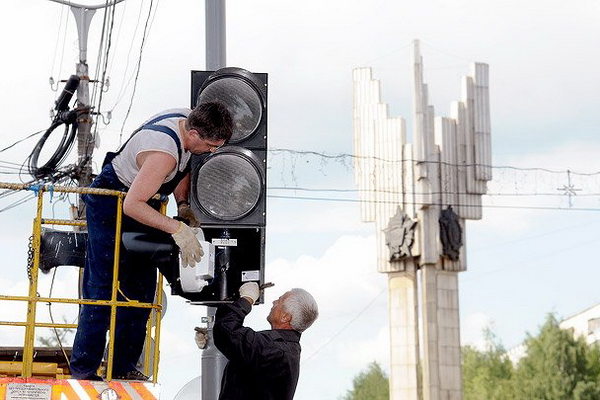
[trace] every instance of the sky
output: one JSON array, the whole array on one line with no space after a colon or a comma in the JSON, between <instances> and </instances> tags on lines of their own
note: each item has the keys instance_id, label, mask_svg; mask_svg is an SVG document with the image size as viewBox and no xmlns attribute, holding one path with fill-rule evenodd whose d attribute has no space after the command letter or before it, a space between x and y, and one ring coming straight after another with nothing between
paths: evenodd
<instances>
[{"instance_id":1,"label":"sky","mask_svg":"<svg viewBox=\"0 0 600 400\"><path fill-rule=\"evenodd\" d=\"M352 379L374 359L388 369L387 278L376 270L374 224L361 222L352 162L352 69L371 66L391 115L405 117L409 133L412 125L412 41L419 38L425 67L424 75L437 116L450 116L450 102L460 99L460 81L474 61L490 65L490 88L493 180L489 184L481 220L466 222L467 271L459 274L462 344L482 345L484 327L490 327L507 349L517 345L530 334L535 334L548 312L563 319L600 302L597 252L600 221L600 113L596 112L600 99L600 52L600 0L508 0L338 1L289 1L260 0L227 2L227 65L269 74L268 180L266 278L276 284L265 293L267 305L289 288L299 286L313 293L320 306L321 317L302 337L301 375L296 400L337 399L352 387ZM108 69L111 85L103 97L102 112L113 111L109 125L98 120L99 147L94 154L95 165L147 117L166 108L189 106L190 70L205 69L204 2L184 0L154 1L137 82L135 78L144 26L151 2L127 0L117 6ZM47 81L63 79L74 73L78 55L74 19L66 7L46 0L7 0L1 5L0 34L3 39L0 83L1 150L49 126L49 112L57 95ZM200 354L193 341L193 330L207 310L169 295L163 325L159 378L164 399L171 400L189 382L200 375ZM27 293L26 254L35 205L30 201L0 212L0 242L3 246L4 270L0 277L0 293L19 294ZM15 173L36 144L38 135L0 152L0 181L25 182L30 177ZM92 21L88 46L90 74L98 77L98 51L103 15L99 10ZM53 294L76 294L76 269L61 266L52 287ZM246 323L256 329L268 329L266 304L254 308ZM55 217L68 215L68 202L56 197L46 210ZM13 328L2 328L3 345L17 345L23 336ZM23 316L22 305L2 307L1 320ZM73 310L52 306L54 318L72 320ZM0 199L1 210L26 195L22 193ZM51 276L42 276L39 293L49 293ZM45 305L38 310L41 317L49 314ZM575 195L568 197L565 188L573 188Z\"/></svg>"}]
</instances>

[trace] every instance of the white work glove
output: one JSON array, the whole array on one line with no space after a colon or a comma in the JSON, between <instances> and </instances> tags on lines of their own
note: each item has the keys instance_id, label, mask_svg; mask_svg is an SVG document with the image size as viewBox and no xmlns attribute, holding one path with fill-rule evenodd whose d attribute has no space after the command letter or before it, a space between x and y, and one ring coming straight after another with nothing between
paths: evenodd
<instances>
[{"instance_id":1,"label":"white work glove","mask_svg":"<svg viewBox=\"0 0 600 400\"><path fill-rule=\"evenodd\" d=\"M195 341L199 349L205 349L207 345L208 339L208 332L207 328L195 327Z\"/></svg>"},{"instance_id":2,"label":"white work glove","mask_svg":"<svg viewBox=\"0 0 600 400\"><path fill-rule=\"evenodd\" d=\"M183 202L178 205L178 217L188 221L190 227L194 228L200 226L200 222L195 212L191 209L189 203Z\"/></svg>"},{"instance_id":3,"label":"white work glove","mask_svg":"<svg viewBox=\"0 0 600 400\"><path fill-rule=\"evenodd\" d=\"M260 296L260 292L259 285L255 282L246 282L240 287L239 291L240 297L244 297L251 301L251 304L254 304L259 297Z\"/></svg>"},{"instance_id":4,"label":"white work glove","mask_svg":"<svg viewBox=\"0 0 600 400\"><path fill-rule=\"evenodd\" d=\"M195 235L194 230L184 223L180 221L180 225L178 229L172 236L175 242L180 249L182 263L184 267L188 266L193 267L199 262L204 254L203 250L198 240Z\"/></svg>"}]
</instances>

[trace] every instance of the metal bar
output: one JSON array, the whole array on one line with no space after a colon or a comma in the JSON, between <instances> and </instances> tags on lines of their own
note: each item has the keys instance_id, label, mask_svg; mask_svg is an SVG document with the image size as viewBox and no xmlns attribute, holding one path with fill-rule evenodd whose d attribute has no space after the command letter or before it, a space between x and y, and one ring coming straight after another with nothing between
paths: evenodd
<instances>
[{"instance_id":1,"label":"metal bar","mask_svg":"<svg viewBox=\"0 0 600 400\"><path fill-rule=\"evenodd\" d=\"M119 196L117 203L116 227L115 234L115 247L113 265L112 293L111 300L113 303L117 301L119 265L120 253L120 244L122 216L122 208L123 198ZM111 309L109 331L109 344L107 362L107 379L112 380L112 372L113 366L112 366L114 354L114 345L116 324L117 304L112 304Z\"/></svg>"},{"instance_id":2,"label":"metal bar","mask_svg":"<svg viewBox=\"0 0 600 400\"><path fill-rule=\"evenodd\" d=\"M158 280L157 291L157 306L154 310L156 316L155 321L156 321L155 334L155 344L153 358L154 359L152 372L153 382L157 384L158 376L159 353L159 348L161 329L161 322L163 310L162 309L162 300L163 302L162 293L163 278L162 274L159 274Z\"/></svg>"},{"instance_id":3,"label":"metal bar","mask_svg":"<svg viewBox=\"0 0 600 400\"><path fill-rule=\"evenodd\" d=\"M87 226L87 225L86 221L71 220L61 219L42 219L42 224L49 225L60 225L75 226L79 226L83 227Z\"/></svg>"},{"instance_id":4,"label":"metal bar","mask_svg":"<svg viewBox=\"0 0 600 400\"><path fill-rule=\"evenodd\" d=\"M51 302L61 303L82 304L90 305L111 306L113 305L120 306L146 308L155 308L160 307L153 303L147 303L139 302L135 300L131 301L121 301L101 300L87 299L89 300L81 299L57 298L40 297L38 296L31 298L27 296L14 296L0 295L0 300L27 301L34 299L38 302L46 303Z\"/></svg>"},{"instance_id":5,"label":"metal bar","mask_svg":"<svg viewBox=\"0 0 600 400\"><path fill-rule=\"evenodd\" d=\"M85 5L77 3L75 3L69 0L48 0L50 1L61 4L70 6L72 7L88 9L92 10L109 7L117 4L123 1L125 0L113 0L112 2L103 4L93 5Z\"/></svg>"},{"instance_id":6,"label":"metal bar","mask_svg":"<svg viewBox=\"0 0 600 400\"><path fill-rule=\"evenodd\" d=\"M157 384L159 357L159 348L161 327L162 311L162 300L163 302L162 294L163 276L159 272L158 277L158 282L156 288L156 307L152 309L151 313L154 315L155 327L155 345L152 354L153 363L152 366L152 381ZM149 322L146 341L147 345L146 350L144 367L145 369L144 374L149 375L150 356L152 328L151 324ZM160 212L165 215L167 211L167 201L162 201L160 208ZM148 319L151 323L152 318Z\"/></svg>"},{"instance_id":7,"label":"metal bar","mask_svg":"<svg viewBox=\"0 0 600 400\"><path fill-rule=\"evenodd\" d=\"M147 321L146 331L146 335L144 345L144 350L143 355L144 359L143 370L142 372L147 376L149 376L149 372L150 370L149 365L151 358L151 350L152 338L151 334L152 328L152 316ZM154 311L151 312L154 314Z\"/></svg>"},{"instance_id":8,"label":"metal bar","mask_svg":"<svg viewBox=\"0 0 600 400\"><path fill-rule=\"evenodd\" d=\"M41 191L49 191L69 193L104 195L125 196L126 192L114 190L98 188L78 187L62 186L56 186L49 184L40 185L30 184L19 184L0 182L0 189L25 190L31 190L36 192ZM157 195L152 198L158 198Z\"/></svg>"},{"instance_id":9,"label":"metal bar","mask_svg":"<svg viewBox=\"0 0 600 400\"><path fill-rule=\"evenodd\" d=\"M77 324L55 323L44 323L36 322L35 325L36 327L51 328L77 328ZM23 327L27 326L27 322L0 321L0 325L9 326L18 326Z\"/></svg>"},{"instance_id":10,"label":"metal bar","mask_svg":"<svg viewBox=\"0 0 600 400\"><path fill-rule=\"evenodd\" d=\"M121 198L125 197L127 193L122 191L98 188L81 187L61 186L56 186L49 184L42 185L28 184L17 184L4 182L0 182L0 189L23 190L30 190L36 192L40 191L51 192L86 194L117 196ZM164 201L164 195L156 194L150 199Z\"/></svg>"},{"instance_id":11,"label":"metal bar","mask_svg":"<svg viewBox=\"0 0 600 400\"><path fill-rule=\"evenodd\" d=\"M37 304L37 288L39 268L41 226L43 202L43 189L38 192L36 219L34 219L33 230L33 236L32 245L34 250L33 263L29 280L29 294L27 309L27 323L25 331L22 373L23 377L28 378L32 376L33 355L33 351L35 336L35 323Z\"/></svg>"}]
</instances>

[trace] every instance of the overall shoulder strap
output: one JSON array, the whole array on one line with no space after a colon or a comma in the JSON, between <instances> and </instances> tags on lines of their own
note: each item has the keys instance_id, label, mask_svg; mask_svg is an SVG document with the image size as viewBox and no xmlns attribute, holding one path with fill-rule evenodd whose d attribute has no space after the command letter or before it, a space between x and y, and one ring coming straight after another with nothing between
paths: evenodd
<instances>
[{"instance_id":1,"label":"overall shoulder strap","mask_svg":"<svg viewBox=\"0 0 600 400\"><path fill-rule=\"evenodd\" d=\"M160 115L150 120L145 124L141 126L133 132L125 143L121 146L117 152L111 152L107 154L107 158L105 160L104 165L108 162L112 161L118 154L120 154L131 138L141 130L146 129L158 131L165 133L172 137L176 144L178 151L178 165L181 158L182 151L181 144L180 140L177 134L171 129L165 126L159 125L155 125L156 123L165 119L174 118L187 118L187 116L181 113L169 113Z\"/></svg>"},{"instance_id":2,"label":"overall shoulder strap","mask_svg":"<svg viewBox=\"0 0 600 400\"><path fill-rule=\"evenodd\" d=\"M178 153L178 166L182 155L182 151L181 142L179 137L175 131L165 126L149 124L142 126L140 130L144 129L158 131L166 134L170 136L174 140L177 147Z\"/></svg>"},{"instance_id":3,"label":"overall shoulder strap","mask_svg":"<svg viewBox=\"0 0 600 400\"><path fill-rule=\"evenodd\" d=\"M170 118L177 118L175 117L183 118L187 118L187 116L181 113L169 113L167 114L160 115L152 119L145 124L145 125L138 129L138 131L145 128L143 127L146 125L152 125L162 120Z\"/></svg>"}]
</instances>

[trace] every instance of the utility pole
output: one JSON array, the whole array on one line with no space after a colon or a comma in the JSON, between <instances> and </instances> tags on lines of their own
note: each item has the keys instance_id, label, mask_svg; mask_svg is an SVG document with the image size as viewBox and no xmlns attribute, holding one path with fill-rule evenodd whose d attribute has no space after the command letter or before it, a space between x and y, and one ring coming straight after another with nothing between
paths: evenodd
<instances>
[{"instance_id":1,"label":"utility pole","mask_svg":"<svg viewBox=\"0 0 600 400\"><path fill-rule=\"evenodd\" d=\"M205 0L205 55L206 71L212 71L217 70L226 66L226 13L225 0ZM208 332L207 333L208 338L206 347L202 353L201 369L202 373L202 400L217 400L219 395L222 376L227 360L214 344L213 335L214 320L216 312L216 307L207 306L207 315L206 319Z\"/></svg>"},{"instance_id":2,"label":"utility pole","mask_svg":"<svg viewBox=\"0 0 600 400\"><path fill-rule=\"evenodd\" d=\"M461 101L452 103L452 117L435 117L433 106L429 104L428 88L423 79L423 64L418 41L414 41L414 114L412 143L407 143L404 119L388 117L388 105L381 101L379 81L373 79L370 67L354 69L354 128L356 181L359 187L363 221L374 221L377 229L378 271L388 275L389 320L390 324L390 400L462 400L462 376L460 354L458 291L458 273L467 269L464 248L466 219L482 219L481 196L487 192L487 181L491 180L491 146L488 65L474 62L469 76L463 78L463 95Z\"/></svg>"},{"instance_id":3,"label":"utility pole","mask_svg":"<svg viewBox=\"0 0 600 400\"><path fill-rule=\"evenodd\" d=\"M116 5L125 0L113 0L113 2L96 5L84 5L73 2L69 0L49 0L54 2L69 6L75 18L78 32L79 56L79 60L76 66L76 73L79 78L79 85L77 89L77 101L78 107L83 111L78 114L77 142L78 146L77 163L80 167L78 179L78 187L87 186L91 183L92 169L91 161L95 143L94 137L91 133L91 129L93 122L91 115L91 108L89 92L89 86L90 80L87 61L87 45L89 29L91 22L96 10ZM77 219L85 219L85 213L84 204L80 199L78 208L75 214Z\"/></svg>"}]
</instances>

